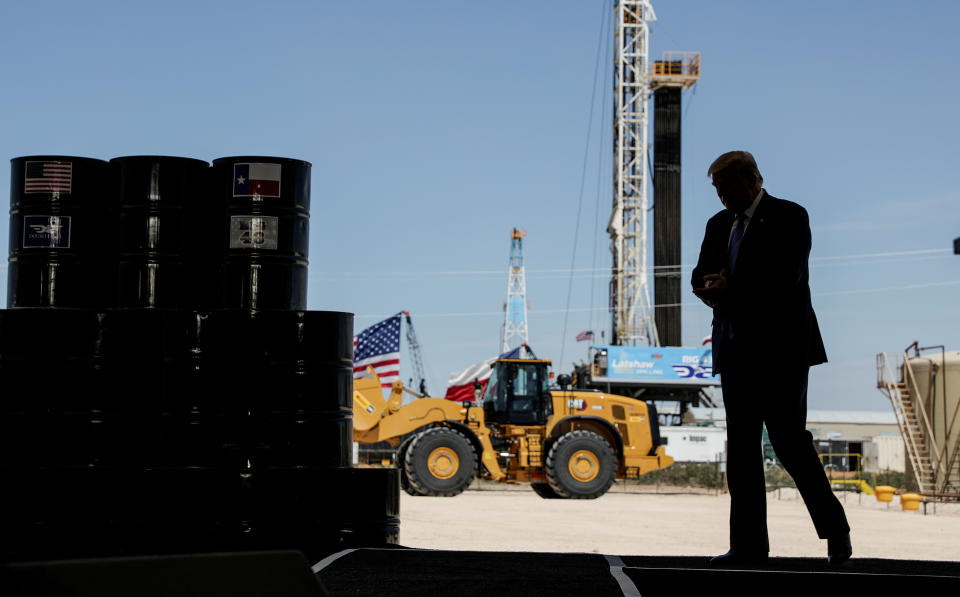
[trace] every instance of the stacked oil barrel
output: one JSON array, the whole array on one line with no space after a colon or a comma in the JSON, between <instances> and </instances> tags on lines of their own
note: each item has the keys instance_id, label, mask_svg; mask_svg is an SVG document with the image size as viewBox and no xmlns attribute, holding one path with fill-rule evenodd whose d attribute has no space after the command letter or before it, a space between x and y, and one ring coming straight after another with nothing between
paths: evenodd
<instances>
[{"instance_id":1,"label":"stacked oil barrel","mask_svg":"<svg viewBox=\"0 0 960 597\"><path fill-rule=\"evenodd\" d=\"M316 558L342 547L396 543L399 481L395 470L352 468L352 314L306 310L310 164L301 160L250 156L203 161L179 157L131 156L106 161L68 156L32 156L12 159L7 308L0 317L0 559L19 560L294 548Z\"/></svg>"}]
</instances>

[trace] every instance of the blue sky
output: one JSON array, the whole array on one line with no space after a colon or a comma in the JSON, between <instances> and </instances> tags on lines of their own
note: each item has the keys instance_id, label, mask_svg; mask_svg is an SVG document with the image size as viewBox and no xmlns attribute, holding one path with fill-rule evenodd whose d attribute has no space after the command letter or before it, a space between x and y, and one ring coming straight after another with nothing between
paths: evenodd
<instances>
[{"instance_id":1,"label":"blue sky","mask_svg":"<svg viewBox=\"0 0 960 597\"><path fill-rule=\"evenodd\" d=\"M506 292L510 229L524 227L531 346L565 370L586 356L587 345L573 341L578 330L608 330L607 293L610 257L605 229L611 206L610 77L609 0L370 1L366 2L7 2L0 7L1 155L62 154L104 158L138 154L180 155L208 160L229 155L279 155L313 162L309 308L355 312L357 331L402 309L411 311L420 338L431 392L442 392L449 373L497 353ZM685 265L695 261L705 221L721 207L704 172L714 156L733 148L754 152L770 193L802 203L810 212L813 237L811 284L831 363L811 370L810 407L881 410L890 408L875 386L875 353L899 351L915 340L960 349L960 256L951 255L951 240L960 235L960 169L956 152L959 55L953 41L960 10L952 1L793 2L676 0L653 2L659 20L652 25L651 57L671 49L702 52L702 79L684 95L682 244ZM683 306L684 344L697 344L709 331L709 311L688 294ZM9 168L0 168L0 188L8 188Z\"/></svg>"}]
</instances>

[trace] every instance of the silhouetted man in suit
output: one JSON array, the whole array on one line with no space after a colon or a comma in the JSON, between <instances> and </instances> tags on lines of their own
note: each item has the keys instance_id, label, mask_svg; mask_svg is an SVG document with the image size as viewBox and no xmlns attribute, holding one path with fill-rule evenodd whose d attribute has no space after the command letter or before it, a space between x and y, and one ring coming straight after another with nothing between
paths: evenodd
<instances>
[{"instance_id":1,"label":"silhouetted man in suit","mask_svg":"<svg viewBox=\"0 0 960 597\"><path fill-rule=\"evenodd\" d=\"M828 562L836 567L851 557L849 528L842 506L832 492L809 433L806 429L808 367L826 362L826 354L810 298L807 263L812 239L806 209L792 202L772 197L762 187L763 180L752 155L744 150L721 154L707 171L725 208L708 221L698 261L692 275L693 292L713 309L713 372L720 373L727 424L727 475L731 500L730 523L730 551L711 560L712 566L766 564L769 548L766 520L766 497L761 441L763 424L778 458L795 481L810 514L819 537L828 540Z\"/></svg>"}]
</instances>

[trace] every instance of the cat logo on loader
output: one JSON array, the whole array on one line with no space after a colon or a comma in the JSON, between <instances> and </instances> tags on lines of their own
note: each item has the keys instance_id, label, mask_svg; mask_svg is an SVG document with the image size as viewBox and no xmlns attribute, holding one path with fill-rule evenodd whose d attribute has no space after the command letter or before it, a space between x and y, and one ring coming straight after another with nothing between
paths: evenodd
<instances>
[{"instance_id":1,"label":"cat logo on loader","mask_svg":"<svg viewBox=\"0 0 960 597\"><path fill-rule=\"evenodd\" d=\"M354 383L354 440L362 444L386 441L397 447L397 462L404 490L413 495L456 496L477 477L505 482L527 482L543 498L593 499L605 494L616 479L636 477L674 463L661 444L656 409L640 400L592 391L569 391L569 376L559 376L560 388L550 388L549 361L536 359L500 359L495 362L481 405L438 398L420 398L403 406L403 382L394 382L388 397L384 400L379 379L372 369Z\"/></svg>"}]
</instances>

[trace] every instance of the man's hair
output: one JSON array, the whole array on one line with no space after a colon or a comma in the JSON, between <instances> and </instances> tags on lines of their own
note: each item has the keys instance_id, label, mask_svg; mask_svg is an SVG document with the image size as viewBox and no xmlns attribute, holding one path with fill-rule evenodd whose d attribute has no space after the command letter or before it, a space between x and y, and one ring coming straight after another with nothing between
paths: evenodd
<instances>
[{"instance_id":1,"label":"man's hair","mask_svg":"<svg viewBox=\"0 0 960 597\"><path fill-rule=\"evenodd\" d=\"M756 178L762 184L763 178L759 171L757 164L753 155L749 152L740 150L727 152L719 156L709 167L707 172L708 176L712 176L716 173L727 170L735 170L740 176L749 175Z\"/></svg>"}]
</instances>

